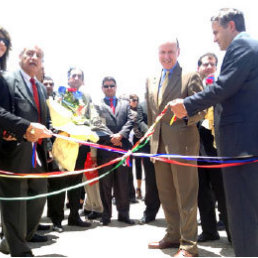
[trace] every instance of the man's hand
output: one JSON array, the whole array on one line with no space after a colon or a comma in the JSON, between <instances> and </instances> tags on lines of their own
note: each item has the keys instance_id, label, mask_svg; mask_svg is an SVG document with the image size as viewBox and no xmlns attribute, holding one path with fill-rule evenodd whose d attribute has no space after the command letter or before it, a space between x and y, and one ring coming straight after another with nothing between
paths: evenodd
<instances>
[{"instance_id":1,"label":"man's hand","mask_svg":"<svg viewBox=\"0 0 258 258\"><path fill-rule=\"evenodd\" d=\"M181 118L182 118L187 116L187 112L183 103L183 99L176 99L170 102L169 103L172 111L175 115L176 117Z\"/></svg>"},{"instance_id":2,"label":"man's hand","mask_svg":"<svg viewBox=\"0 0 258 258\"><path fill-rule=\"evenodd\" d=\"M12 134L6 131L3 132L3 137L2 138L6 141L17 141L16 137Z\"/></svg>"},{"instance_id":3,"label":"man's hand","mask_svg":"<svg viewBox=\"0 0 258 258\"><path fill-rule=\"evenodd\" d=\"M6 136L3 136L3 139L6 141L16 141L18 140L14 137L10 135Z\"/></svg>"},{"instance_id":4,"label":"man's hand","mask_svg":"<svg viewBox=\"0 0 258 258\"><path fill-rule=\"evenodd\" d=\"M111 140L110 140L113 145L117 146L121 146L122 148L122 142L121 141L123 137L123 136L117 133L118 134L115 134L111 135Z\"/></svg>"},{"instance_id":5,"label":"man's hand","mask_svg":"<svg viewBox=\"0 0 258 258\"><path fill-rule=\"evenodd\" d=\"M52 133L43 125L38 123L31 123L29 127L27 129L25 134L25 138L29 141L31 142L35 142L39 140L37 139L44 138L48 138L52 137Z\"/></svg>"}]
</instances>

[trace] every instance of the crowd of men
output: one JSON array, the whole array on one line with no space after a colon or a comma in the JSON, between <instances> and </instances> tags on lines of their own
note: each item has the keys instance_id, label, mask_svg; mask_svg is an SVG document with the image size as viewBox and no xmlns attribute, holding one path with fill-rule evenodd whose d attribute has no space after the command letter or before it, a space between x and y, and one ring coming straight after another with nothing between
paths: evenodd
<instances>
[{"instance_id":1,"label":"crowd of men","mask_svg":"<svg viewBox=\"0 0 258 258\"><path fill-rule=\"evenodd\" d=\"M101 87L104 97L94 104L84 82L84 73L79 67L73 67L68 70L67 87L82 91L85 108L85 116L92 130L99 134L99 144L127 150L145 133L169 102L171 107L165 114L154 130L149 144L145 145L143 151L154 154L175 154L187 156L220 156L231 157L256 156L258 150L256 142L257 133L258 113L256 106L258 93L258 42L252 39L246 34L243 13L235 9L222 9L211 19L214 39L226 53L218 78L214 79L218 60L214 53L205 53L198 61L198 70L190 73L184 73L178 61L180 50L178 38L170 38L159 45L159 60L162 67L161 73L148 78L146 85L146 98L140 105L138 95L132 94L126 99L116 96L117 86L116 78L109 76L102 79ZM185 167L156 159L144 158L142 161L145 172L146 193L144 199L146 207L140 223L148 223L154 220L161 204L164 211L167 227L165 236L159 241L149 243L148 247L152 249L179 248L174 256L189 257L198 256L197 242L213 241L219 239L215 208L216 200L220 214L220 222L224 227L237 256L258 256L258 250L258 202L257 190L258 182L257 163L220 169L203 168L207 163L200 160L190 159L184 160ZM44 53L38 46L32 45L24 48L19 55L19 71L5 73L1 71L0 120L1 137L0 154L0 169L20 173L39 173L61 169L58 163L52 158L51 151L53 142L51 120L46 102L47 97L56 97L53 80L44 74L43 63ZM118 221L131 225L136 223L130 219L130 203L135 201L135 192L133 184L131 167L122 165L117 167L113 164L98 170L99 175L105 175L95 184L68 191L68 206L70 210L68 225L82 227L91 227L89 220L83 220L79 211L84 190L87 196L82 213L90 219L100 219L103 225L108 226L111 222L113 201L118 212ZM47 237L39 235L36 231L43 226L39 224L47 198L28 199L7 201L1 200L3 238L0 245L0 251L13 256L34 256L27 242L47 242ZM28 197L57 190L81 183L84 179L82 173L61 178L42 179L30 178L26 179L0 178L0 196L5 198ZM75 170L84 169L86 160L90 156L93 167L104 164L120 156L120 154L82 145L79 149ZM48 198L48 215L53 224L53 230L61 233L64 216L65 192ZM7 31L0 27L0 58L1 70L6 68L6 61L11 45L10 37ZM202 233L197 237L197 210L199 206ZM136 190L139 198L140 194L140 180ZM177 118L171 126L171 119L175 113ZM130 132L134 132L134 141L130 141Z\"/></svg>"}]
</instances>

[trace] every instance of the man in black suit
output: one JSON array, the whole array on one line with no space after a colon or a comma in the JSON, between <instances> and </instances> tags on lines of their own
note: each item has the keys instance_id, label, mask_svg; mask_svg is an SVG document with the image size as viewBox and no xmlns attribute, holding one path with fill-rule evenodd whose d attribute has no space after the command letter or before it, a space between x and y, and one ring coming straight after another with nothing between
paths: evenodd
<instances>
[{"instance_id":1,"label":"man in black suit","mask_svg":"<svg viewBox=\"0 0 258 258\"><path fill-rule=\"evenodd\" d=\"M133 125L133 121L131 115L128 101L116 98L115 94L117 89L116 80L112 77L104 77L102 84L102 89L105 95L105 98L101 100L101 102L96 105L96 109L107 128L106 132L109 132L109 136L104 139L102 143L110 146L122 148L126 150L131 147L128 138ZM111 222L112 212L112 205L111 201L112 197L112 190L113 188L118 214L118 220L128 224L134 224L134 221L130 220L129 215L129 198L128 181L129 167L122 165L104 177L100 179L100 192L104 210L102 216L103 225L107 225ZM99 149L97 153L97 163L100 165L110 161L120 156L120 154ZM114 165L110 165L100 170L99 173L103 174L114 167Z\"/></svg>"},{"instance_id":2,"label":"man in black suit","mask_svg":"<svg viewBox=\"0 0 258 258\"><path fill-rule=\"evenodd\" d=\"M218 79L213 85L206 87L203 91L185 99L178 99L171 102L171 106L172 110L178 118L190 116L203 109L216 105L214 112L216 142L219 156L233 157L254 156L258 156L258 110L257 106L258 92L258 41L251 38L245 31L245 25L243 13L235 9L227 8L220 10L218 14L211 19L214 37L214 41L218 43L221 50L226 50L226 52ZM234 251L237 256L258 256L258 250L258 167L258 163L253 163L241 166L235 166L223 169L223 177L227 204L227 208Z\"/></svg>"},{"instance_id":3,"label":"man in black suit","mask_svg":"<svg viewBox=\"0 0 258 258\"><path fill-rule=\"evenodd\" d=\"M157 212L158 212L160 206L160 202L158 194L158 188L157 190L155 171L153 163L150 160L150 158L144 158L143 161L144 168L145 174L145 195L144 200L146 207L143 216L140 221L141 224L148 223L155 220ZM147 120L147 112L146 101L145 101L138 105L137 112L138 113L136 122L140 131L144 134L146 133L148 129ZM139 150L140 152L149 153L150 153L150 147L149 142L148 144L143 147L143 148Z\"/></svg>"},{"instance_id":4,"label":"man in black suit","mask_svg":"<svg viewBox=\"0 0 258 258\"><path fill-rule=\"evenodd\" d=\"M215 209L215 202L218 201L218 209L220 213L221 223L226 226L226 230L228 235L228 240L231 240L228 227L226 205L223 183L222 172L220 168L211 168L199 167L198 170L199 183L198 200L198 206L201 220L202 232L198 237L198 242L205 242L220 239L217 228L217 223ZM217 156L217 151L215 147L214 134L214 125L213 106L208 111L204 119L198 123L198 127L200 135L200 156ZM216 72L218 60L216 55L212 53L206 53L199 58L198 63L198 71L203 82L204 87L209 87L209 85L213 84L215 71ZM198 165L207 165L206 162L199 161Z\"/></svg>"},{"instance_id":5,"label":"man in black suit","mask_svg":"<svg viewBox=\"0 0 258 258\"><path fill-rule=\"evenodd\" d=\"M37 46L24 48L20 55L20 70L5 76L5 80L7 83L6 93L10 93L10 97L9 108L6 102L6 95L1 93L0 99L0 103L5 103L3 112L9 116L5 117L1 116L1 122L6 121L5 129L12 131L9 127L13 119L13 127L19 121L28 125L38 125L44 133L39 137L50 137L51 135L46 128L48 120L48 110L46 104L46 92L44 86L35 79L36 74L40 68L43 58L43 51ZM34 256L26 242L32 240L42 214L45 203L45 197L33 200L25 201L1 201L1 208L3 223L3 230L5 238L2 240L0 249L4 252L10 252L12 256ZM1 141L1 159L0 161L1 169L18 173L39 173L47 170L46 159L46 139L41 139L38 141L39 136L36 129L28 126L27 131L32 135L27 138L35 143L27 142L21 137L24 132L24 127L21 131L15 132L14 137L18 141ZM46 179L14 179L2 178L0 182L0 195L4 197L20 197L40 194L47 191ZM21 118L12 119L14 115ZM42 125L37 124L39 121ZM33 146L35 150L33 153Z\"/></svg>"}]
</instances>

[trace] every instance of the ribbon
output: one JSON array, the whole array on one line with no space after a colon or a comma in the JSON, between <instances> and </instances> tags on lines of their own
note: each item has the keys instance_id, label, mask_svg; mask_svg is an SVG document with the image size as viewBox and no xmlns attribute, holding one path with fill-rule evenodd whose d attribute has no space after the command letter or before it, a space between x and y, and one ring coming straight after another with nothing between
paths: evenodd
<instances>
[{"instance_id":1,"label":"ribbon","mask_svg":"<svg viewBox=\"0 0 258 258\"><path fill-rule=\"evenodd\" d=\"M32 152L32 167L35 168L36 168L37 162L37 156L36 158L37 152L36 154L37 143L33 143Z\"/></svg>"},{"instance_id":2,"label":"ribbon","mask_svg":"<svg viewBox=\"0 0 258 258\"><path fill-rule=\"evenodd\" d=\"M53 134L53 136L80 143L81 144L110 151L117 152L124 155L100 166L93 168L84 170L74 171L59 171L47 173L33 174L27 174L15 173L7 171L0 171L0 176L4 177L15 178L35 178L58 177L72 175L88 172L102 168L109 165L117 163L113 168L100 176L82 183L69 187L56 191L50 193L46 193L33 196L21 197L0 197L0 200L30 200L58 194L62 192L71 190L85 185L93 182L100 179L110 173L118 167L122 165L131 155L151 158L164 162L177 165L189 166L202 167L211 167L215 168L222 167L236 166L258 162L258 158L254 156L245 157L238 157L235 161L230 160L230 157L209 157L187 156L168 154L154 154L134 153L148 143L149 140L154 131L154 129L157 124L162 118L166 112L169 106L168 103L163 110L157 117L155 121L148 130L142 138L135 144L131 150L127 151L112 147L82 141L61 135ZM172 157L176 159L180 158L183 159L196 160L201 159L204 163L206 157L206 162L210 162L214 161L223 164L213 165L201 165L185 163L174 160L168 159ZM176 119L174 115L171 120L170 124L171 126ZM219 159L225 159L226 161L219 161ZM238 162L241 158L242 162Z\"/></svg>"}]
</instances>

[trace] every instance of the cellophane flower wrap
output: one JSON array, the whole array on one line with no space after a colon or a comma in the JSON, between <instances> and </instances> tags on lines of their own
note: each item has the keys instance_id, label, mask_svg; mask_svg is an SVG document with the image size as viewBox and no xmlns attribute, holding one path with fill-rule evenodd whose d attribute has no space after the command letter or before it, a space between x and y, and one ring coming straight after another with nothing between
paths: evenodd
<instances>
[{"instance_id":1,"label":"cellophane flower wrap","mask_svg":"<svg viewBox=\"0 0 258 258\"><path fill-rule=\"evenodd\" d=\"M79 140L86 141L97 142L100 138L90 128L90 126L85 125L87 121L85 115L85 111L87 103L84 103L83 98L82 92L72 88L67 88L63 86L59 86L57 97L54 99L50 97L47 102L49 107L52 125L56 130L61 131L60 134L74 138ZM52 152L53 156L58 163L61 167L70 171L74 171L79 149L79 143L62 139L57 137L53 145Z\"/></svg>"}]
</instances>

